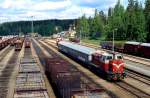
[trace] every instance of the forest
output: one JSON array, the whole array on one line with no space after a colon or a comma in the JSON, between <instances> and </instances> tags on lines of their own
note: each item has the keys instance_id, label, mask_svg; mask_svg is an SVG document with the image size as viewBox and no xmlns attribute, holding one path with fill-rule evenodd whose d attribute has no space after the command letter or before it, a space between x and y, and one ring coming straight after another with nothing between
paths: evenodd
<instances>
[{"instance_id":1,"label":"forest","mask_svg":"<svg viewBox=\"0 0 150 98\"><path fill-rule=\"evenodd\" d=\"M33 21L33 23L34 33L38 33L44 36L49 36L53 34L53 33L57 33L61 31L68 30L69 26L69 25L75 23L73 22L77 20L73 19L61 20L56 19L52 19L50 20L43 20ZM6 22L2 24L0 24L0 35L18 35L20 33L26 34L32 32L32 21L20 21L16 22ZM56 29L57 26L57 31Z\"/></svg>"}]
</instances>

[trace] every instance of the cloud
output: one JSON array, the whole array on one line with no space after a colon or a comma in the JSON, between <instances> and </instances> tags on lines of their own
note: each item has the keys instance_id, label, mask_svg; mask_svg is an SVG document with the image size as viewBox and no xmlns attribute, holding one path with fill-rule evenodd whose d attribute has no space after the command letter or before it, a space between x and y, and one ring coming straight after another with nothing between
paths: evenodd
<instances>
[{"instance_id":1,"label":"cloud","mask_svg":"<svg viewBox=\"0 0 150 98\"><path fill-rule=\"evenodd\" d=\"M86 14L87 17L95 15L94 14L94 9L103 10L106 14L109 7L114 7L117 1L118 0L0 0L0 22L9 21L29 20L32 20L31 16L35 16L34 17L35 20L48 19L72 19L80 17L84 14ZM121 3L126 6L127 6L127 4L128 0L121 0ZM143 0L139 0L141 1Z\"/></svg>"}]
</instances>

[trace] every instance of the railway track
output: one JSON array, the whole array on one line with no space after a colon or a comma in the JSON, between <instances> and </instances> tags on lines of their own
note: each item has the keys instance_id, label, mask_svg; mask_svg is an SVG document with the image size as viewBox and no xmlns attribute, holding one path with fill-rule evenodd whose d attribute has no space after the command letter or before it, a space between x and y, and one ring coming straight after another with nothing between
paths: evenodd
<instances>
[{"instance_id":1,"label":"railway track","mask_svg":"<svg viewBox=\"0 0 150 98\"><path fill-rule=\"evenodd\" d=\"M129 84L123 81L119 82L115 83L115 84L129 92L134 95L138 98L150 98L150 94L148 94L137 88L132 85Z\"/></svg>"},{"instance_id":2,"label":"railway track","mask_svg":"<svg viewBox=\"0 0 150 98\"><path fill-rule=\"evenodd\" d=\"M137 88L132 85L131 85L124 81L120 81L122 82L117 82L114 84L124 89L130 93L134 95L139 98L149 98L150 96L150 94L148 94L140 89ZM125 72L130 73L128 75L129 77L141 82L148 85L149 87L150 83L150 79L148 77L144 76L141 74L139 74L128 70ZM51 44L45 41L44 40L45 43L56 49L58 48L55 46L54 47L54 43L51 43Z\"/></svg>"},{"instance_id":3,"label":"railway track","mask_svg":"<svg viewBox=\"0 0 150 98\"><path fill-rule=\"evenodd\" d=\"M128 77L130 77L143 83L149 86L150 86L150 78L144 75L140 74L137 73L129 70L126 70Z\"/></svg>"},{"instance_id":4,"label":"railway track","mask_svg":"<svg viewBox=\"0 0 150 98\"><path fill-rule=\"evenodd\" d=\"M9 84L11 77L12 74L17 62L19 52L14 52L10 59L9 59L8 63L2 71L1 69L0 82L0 98L6 98L8 94L9 88ZM9 49L8 51L10 51Z\"/></svg>"},{"instance_id":5,"label":"railway track","mask_svg":"<svg viewBox=\"0 0 150 98\"><path fill-rule=\"evenodd\" d=\"M0 63L4 58L13 48L14 47L9 47L3 51L0 55Z\"/></svg>"}]
</instances>

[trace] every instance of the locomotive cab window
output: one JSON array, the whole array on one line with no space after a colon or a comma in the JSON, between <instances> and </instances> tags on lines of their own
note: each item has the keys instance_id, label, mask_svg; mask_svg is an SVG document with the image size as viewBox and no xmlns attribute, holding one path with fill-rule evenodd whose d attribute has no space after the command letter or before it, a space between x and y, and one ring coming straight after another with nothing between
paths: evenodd
<instances>
[{"instance_id":1,"label":"locomotive cab window","mask_svg":"<svg viewBox=\"0 0 150 98\"><path fill-rule=\"evenodd\" d=\"M112 60L114 58L111 56L106 56L106 60Z\"/></svg>"},{"instance_id":2,"label":"locomotive cab window","mask_svg":"<svg viewBox=\"0 0 150 98\"><path fill-rule=\"evenodd\" d=\"M115 59L123 59L122 55L117 55L116 54Z\"/></svg>"}]
</instances>

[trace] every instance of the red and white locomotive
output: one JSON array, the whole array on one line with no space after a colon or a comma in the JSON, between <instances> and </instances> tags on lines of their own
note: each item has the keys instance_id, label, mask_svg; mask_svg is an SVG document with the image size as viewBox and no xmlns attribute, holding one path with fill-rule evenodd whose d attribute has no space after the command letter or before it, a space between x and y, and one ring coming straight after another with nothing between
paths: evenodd
<instances>
[{"instance_id":1,"label":"red and white locomotive","mask_svg":"<svg viewBox=\"0 0 150 98\"><path fill-rule=\"evenodd\" d=\"M106 75L107 79L112 80L118 80L123 79L126 75L124 69L124 64L123 59L121 54L115 53L111 53L98 50L95 50L95 49L84 46L74 43L62 41L58 42L58 49L63 52L71 56L76 59L77 59L87 64L88 67L99 71L101 73L105 75Z\"/></svg>"}]
</instances>

